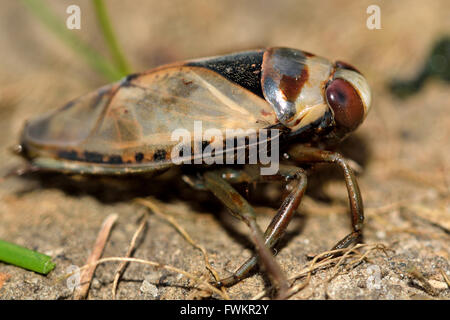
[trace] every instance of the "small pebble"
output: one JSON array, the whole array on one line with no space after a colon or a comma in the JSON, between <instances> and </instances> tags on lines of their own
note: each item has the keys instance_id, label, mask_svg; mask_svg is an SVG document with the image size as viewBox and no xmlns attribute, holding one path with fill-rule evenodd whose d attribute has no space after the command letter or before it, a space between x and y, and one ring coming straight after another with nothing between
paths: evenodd
<instances>
[{"instance_id":1,"label":"small pebble","mask_svg":"<svg viewBox=\"0 0 450 320\"><path fill-rule=\"evenodd\" d=\"M150 283L158 283L160 281L161 277L162 276L160 272L153 272L149 274L148 274L144 277L145 281L149 282Z\"/></svg>"},{"instance_id":2,"label":"small pebble","mask_svg":"<svg viewBox=\"0 0 450 320\"><path fill-rule=\"evenodd\" d=\"M93 279L91 284L92 288L97 289L98 289L102 286L101 282L97 279L93 278L95 279Z\"/></svg>"},{"instance_id":3,"label":"small pebble","mask_svg":"<svg viewBox=\"0 0 450 320\"><path fill-rule=\"evenodd\" d=\"M447 288L448 287L446 283L444 282L439 281L435 280L430 280L428 281L431 286L436 289L442 290Z\"/></svg>"},{"instance_id":4,"label":"small pebble","mask_svg":"<svg viewBox=\"0 0 450 320\"><path fill-rule=\"evenodd\" d=\"M144 293L147 293L151 295L155 298L158 296L158 289L157 287L146 280L144 280L140 288L140 291Z\"/></svg>"},{"instance_id":5,"label":"small pebble","mask_svg":"<svg viewBox=\"0 0 450 320\"><path fill-rule=\"evenodd\" d=\"M383 231L378 231L377 230L376 235L379 239L385 239L386 237L386 233Z\"/></svg>"}]
</instances>

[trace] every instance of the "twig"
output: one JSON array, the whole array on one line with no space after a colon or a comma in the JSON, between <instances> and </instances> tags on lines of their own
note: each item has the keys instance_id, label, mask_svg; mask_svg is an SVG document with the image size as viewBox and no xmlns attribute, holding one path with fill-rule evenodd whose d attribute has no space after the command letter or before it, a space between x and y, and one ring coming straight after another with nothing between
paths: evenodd
<instances>
[{"instance_id":1,"label":"twig","mask_svg":"<svg viewBox=\"0 0 450 320\"><path fill-rule=\"evenodd\" d=\"M438 295L438 291L434 288L431 285L421 272L415 267L414 266L405 271L411 276L409 277L417 279L417 280L421 283L423 288L426 293L432 296L434 296Z\"/></svg>"},{"instance_id":2,"label":"twig","mask_svg":"<svg viewBox=\"0 0 450 320\"><path fill-rule=\"evenodd\" d=\"M118 218L118 214L112 214L107 217L103 223L100 231L98 235L92 252L87 261L88 268L81 273L80 282L80 286L75 289L74 295L74 299L77 300L83 299L87 296L90 284L97 265L96 262L100 258L113 225Z\"/></svg>"},{"instance_id":3,"label":"twig","mask_svg":"<svg viewBox=\"0 0 450 320\"><path fill-rule=\"evenodd\" d=\"M441 267L440 271L445 281L446 282L448 287L450 288L450 281L448 277L442 268Z\"/></svg>"},{"instance_id":4,"label":"twig","mask_svg":"<svg viewBox=\"0 0 450 320\"><path fill-rule=\"evenodd\" d=\"M209 270L215 279L215 281L219 281L220 278L217 272L211 265L209 261L209 257L205 248L194 241L190 236L177 222L174 218L163 213L159 209L153 202L147 199L137 198L135 201L147 207L158 216L166 221L172 225L185 239L188 242L194 247L198 249L202 252L204 259L206 268ZM229 299L226 289L223 286L221 289L224 295Z\"/></svg>"},{"instance_id":5,"label":"twig","mask_svg":"<svg viewBox=\"0 0 450 320\"><path fill-rule=\"evenodd\" d=\"M108 262L124 261L128 262L132 262L144 264L174 272L181 274L188 278L193 280L197 283L199 283L203 285L213 293L216 293L224 299L228 298L223 294L223 292L219 290L206 281L201 279L194 275L181 269L168 265L166 265L153 261L134 258L114 257L103 258L92 262L81 267L75 271L64 275L64 279L71 276L77 272L84 270L88 268L95 268L100 264Z\"/></svg>"},{"instance_id":6,"label":"twig","mask_svg":"<svg viewBox=\"0 0 450 320\"><path fill-rule=\"evenodd\" d=\"M341 265L346 258L351 254L355 254L360 255L360 258L350 262L349 264L357 263L361 261L372 251L376 249L382 250L386 253L387 248L382 244L376 244L372 245L364 244L358 244L351 248L346 248L327 251L315 256L313 260L307 263L307 264L300 272L293 276L288 278L289 281L294 281L307 275L307 279L301 283L291 287L288 291L286 299L287 298L295 294L307 286L311 278L313 272L317 270L336 263L336 266L334 270ZM260 292L251 299L260 299L266 295L270 290L272 288L267 288ZM363 247L368 247L367 253L366 251L363 255L356 250ZM342 253L342 256L332 258L332 254Z\"/></svg>"},{"instance_id":7,"label":"twig","mask_svg":"<svg viewBox=\"0 0 450 320\"><path fill-rule=\"evenodd\" d=\"M138 228L134 234L128 249L125 257L130 257L133 252L135 249L137 239L146 226L147 224L147 220L146 218L147 214L144 214L144 215L140 224ZM121 263L121 264L116 271L115 275L112 289L112 293L113 299L116 299L116 294L118 282L121 276L126 268L128 264L126 261Z\"/></svg>"}]
</instances>

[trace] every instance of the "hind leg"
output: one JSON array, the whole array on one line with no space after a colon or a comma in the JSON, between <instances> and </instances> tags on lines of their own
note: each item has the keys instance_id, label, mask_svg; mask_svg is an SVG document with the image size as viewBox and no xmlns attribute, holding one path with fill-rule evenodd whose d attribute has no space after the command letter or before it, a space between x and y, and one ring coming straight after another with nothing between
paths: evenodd
<instances>
[{"instance_id":1,"label":"hind leg","mask_svg":"<svg viewBox=\"0 0 450 320\"><path fill-rule=\"evenodd\" d=\"M256 221L256 217L253 209L243 197L223 178L221 173L216 171L208 171L203 174L203 181L205 188L209 190L230 210L233 215L245 223L249 227L251 239L255 246L258 255L263 266L266 270L273 284L279 287L281 293L288 289L288 283L280 267L273 256L272 253L266 245L264 240L264 236Z\"/></svg>"}]
</instances>

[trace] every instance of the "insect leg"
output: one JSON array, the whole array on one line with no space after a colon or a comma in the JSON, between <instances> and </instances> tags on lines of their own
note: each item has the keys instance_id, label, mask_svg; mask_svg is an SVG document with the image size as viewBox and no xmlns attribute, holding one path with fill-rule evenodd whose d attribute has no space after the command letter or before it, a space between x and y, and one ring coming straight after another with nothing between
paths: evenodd
<instances>
[{"instance_id":1,"label":"insect leg","mask_svg":"<svg viewBox=\"0 0 450 320\"><path fill-rule=\"evenodd\" d=\"M214 195L226 205L233 215L242 221L245 222L250 229L252 240L256 247L260 260L274 283L279 286L281 293L288 289L288 283L280 267L268 247L265 245L264 236L256 221L256 217L253 209L243 197L225 180L224 180L219 172L208 171L203 174L205 187L211 191ZM223 285L221 282L219 285Z\"/></svg>"},{"instance_id":2,"label":"insect leg","mask_svg":"<svg viewBox=\"0 0 450 320\"><path fill-rule=\"evenodd\" d=\"M317 163L319 162L334 163L340 166L344 174L344 176L348 193L352 224L353 231L337 243L332 249L340 249L348 246L359 239L362 234L362 230L364 218L363 205L362 197L354 174L351 168L343 156L339 153L301 146L302 147L293 147L289 149L288 154L292 160L305 163Z\"/></svg>"},{"instance_id":3,"label":"insect leg","mask_svg":"<svg viewBox=\"0 0 450 320\"><path fill-rule=\"evenodd\" d=\"M9 172L2 177L0 177L0 179L4 179L9 178L15 176L22 176L27 174L36 172L43 171L41 168L34 166L31 164L26 164L25 166L21 166L16 168L11 169Z\"/></svg>"},{"instance_id":4,"label":"insect leg","mask_svg":"<svg viewBox=\"0 0 450 320\"><path fill-rule=\"evenodd\" d=\"M298 181L289 195L284 200L281 206L264 233L265 243L269 248L273 248L283 234L291 220L299 205L302 197L306 189L307 181L307 176L303 169L292 166L280 165L278 175L269 176L255 175L254 170L254 166L247 166L245 171L239 175L235 172L231 172L227 171L223 176L233 182L239 182L244 181L249 182L275 180ZM257 263L257 257L254 256L250 258L229 277L221 280L221 284L225 286L231 286L247 276L250 271L254 268Z\"/></svg>"}]
</instances>

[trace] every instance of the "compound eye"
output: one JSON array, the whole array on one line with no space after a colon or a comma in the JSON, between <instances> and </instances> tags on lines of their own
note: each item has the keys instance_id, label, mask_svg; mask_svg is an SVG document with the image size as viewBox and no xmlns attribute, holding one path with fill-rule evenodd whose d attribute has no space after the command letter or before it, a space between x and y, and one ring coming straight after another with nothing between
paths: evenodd
<instances>
[{"instance_id":1,"label":"compound eye","mask_svg":"<svg viewBox=\"0 0 450 320\"><path fill-rule=\"evenodd\" d=\"M364 119L364 106L360 96L351 84L345 80L340 78L336 78L326 87L326 94L327 102L334 112L334 118L337 124L342 126L350 130L354 130Z\"/></svg>"}]
</instances>

